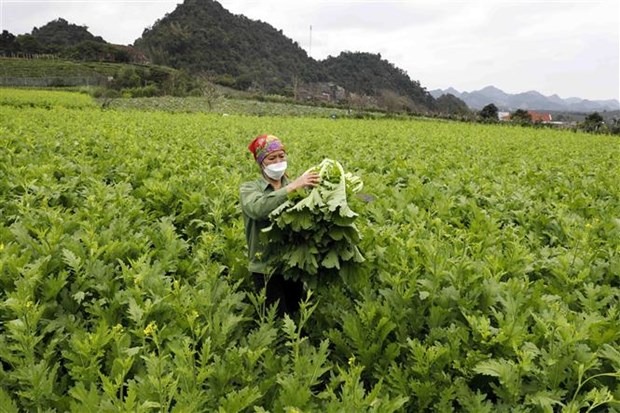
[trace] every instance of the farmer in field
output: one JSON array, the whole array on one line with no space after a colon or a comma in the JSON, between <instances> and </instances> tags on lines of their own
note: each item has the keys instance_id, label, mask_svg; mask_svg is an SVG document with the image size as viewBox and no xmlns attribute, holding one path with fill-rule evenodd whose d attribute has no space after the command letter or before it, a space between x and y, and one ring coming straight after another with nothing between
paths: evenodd
<instances>
[{"instance_id":1,"label":"farmer in field","mask_svg":"<svg viewBox=\"0 0 620 413\"><path fill-rule=\"evenodd\" d=\"M270 225L268 215L287 199L287 194L300 188L316 186L319 182L319 176L315 173L305 173L290 182L286 174L287 164L287 156L285 148L280 139L272 135L261 135L252 140L248 147L260 169L261 177L254 181L243 183L240 188L240 200L245 226L245 230L249 253L249 270L252 274L255 286L258 292L266 288L266 305L278 304L277 311L280 316L296 312L303 297L303 282L285 279L281 274L271 273L264 259L266 247L261 231Z\"/></svg>"}]
</instances>

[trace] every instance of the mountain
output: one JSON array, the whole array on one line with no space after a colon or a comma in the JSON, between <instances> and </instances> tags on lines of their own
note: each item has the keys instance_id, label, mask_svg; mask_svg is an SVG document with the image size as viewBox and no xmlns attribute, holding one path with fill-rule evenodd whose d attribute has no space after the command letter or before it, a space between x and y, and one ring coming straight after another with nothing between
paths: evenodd
<instances>
[{"instance_id":1,"label":"mountain","mask_svg":"<svg viewBox=\"0 0 620 413\"><path fill-rule=\"evenodd\" d=\"M133 45L145 53L153 63L184 70L195 75L207 75L219 83L239 89L257 89L267 93L295 95L300 85L317 84L344 88L348 92L371 96L378 102L382 100L405 102L397 106L418 111L431 111L435 109L435 100L418 82L411 80L405 72L382 58L379 54L345 52L336 57L330 57L322 61L314 60L295 42L287 37L279 30L264 22L251 20L242 15L234 15L214 0L186 0L144 32Z\"/></svg>"},{"instance_id":2,"label":"mountain","mask_svg":"<svg viewBox=\"0 0 620 413\"><path fill-rule=\"evenodd\" d=\"M320 63L330 80L350 91L361 95L378 96L385 96L385 91L398 91L400 95L407 97L418 104L411 105L411 109L427 109L435 107L435 99L416 81L412 81L406 73L386 60L382 59L380 54L357 52L343 52L337 57L330 56Z\"/></svg>"},{"instance_id":3,"label":"mountain","mask_svg":"<svg viewBox=\"0 0 620 413\"><path fill-rule=\"evenodd\" d=\"M491 103L495 104L500 110L513 111L517 109L577 112L612 111L620 109L620 102L614 99L610 100L599 100L593 101L574 97L563 99L556 94L549 96L545 96L536 91L528 91L523 93L513 94L508 94L493 86L484 87L486 88L471 92L459 92L451 87L445 90L437 89L430 91L431 95L436 98L446 94L451 94L461 99L472 109L479 110Z\"/></svg>"},{"instance_id":4,"label":"mountain","mask_svg":"<svg viewBox=\"0 0 620 413\"><path fill-rule=\"evenodd\" d=\"M87 26L80 26L70 23L64 19L60 18L51 21L39 28L34 28L31 34L33 38L43 46L55 50L69 47L73 47L83 42L92 42L106 44L105 40L99 36L95 36L89 32Z\"/></svg>"},{"instance_id":5,"label":"mountain","mask_svg":"<svg viewBox=\"0 0 620 413\"><path fill-rule=\"evenodd\" d=\"M241 15L234 15L213 0L186 0L171 12L144 31L141 37L135 41L134 46L145 53L153 63L185 70L194 74L206 74L220 76L220 80L229 82L231 86L244 89L254 86L259 87L267 91L291 88L296 81L308 82L326 80L326 76L322 73L319 63L309 57L305 51L295 42L283 35L281 31L264 22L251 20Z\"/></svg>"},{"instance_id":6,"label":"mountain","mask_svg":"<svg viewBox=\"0 0 620 413\"><path fill-rule=\"evenodd\" d=\"M45 54L67 59L85 61L127 62L132 61L138 62L143 57L131 47L111 44L107 43L102 37L91 34L86 26L80 26L70 23L61 17L49 22L40 28L34 27L31 33L15 36L4 29L0 37L0 56L9 57L21 57L25 55L34 55Z\"/></svg>"},{"instance_id":7,"label":"mountain","mask_svg":"<svg viewBox=\"0 0 620 413\"><path fill-rule=\"evenodd\" d=\"M309 101L346 103L361 108L377 108L389 110L462 116L470 114L467 105L455 95L437 101L418 81L411 79L408 74L377 54L361 52L344 52L335 57L330 56L322 61L313 60L297 43L269 24L231 13L215 0L185 0L181 4L146 29L132 46L113 45L91 34L85 26L77 26L59 18L29 34L14 36L5 30L0 37L0 56L16 56L35 54L52 54L59 57L84 61L129 62L143 64L147 63L181 70L181 74L196 79L205 78L218 84L261 94L278 94Z\"/></svg>"},{"instance_id":8,"label":"mountain","mask_svg":"<svg viewBox=\"0 0 620 413\"><path fill-rule=\"evenodd\" d=\"M446 95L451 94L454 96L458 96L461 94L457 90L451 87L449 87L449 88L441 92L438 96L433 96L436 98L444 94ZM430 92L431 94L433 93L431 92Z\"/></svg>"}]
</instances>

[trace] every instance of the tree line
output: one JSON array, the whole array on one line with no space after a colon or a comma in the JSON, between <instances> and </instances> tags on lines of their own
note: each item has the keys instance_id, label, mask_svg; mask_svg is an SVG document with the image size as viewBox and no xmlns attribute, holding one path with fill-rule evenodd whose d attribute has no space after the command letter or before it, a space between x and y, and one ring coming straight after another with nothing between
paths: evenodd
<instances>
[{"instance_id":1,"label":"tree line","mask_svg":"<svg viewBox=\"0 0 620 413\"><path fill-rule=\"evenodd\" d=\"M607 122L599 112L592 112L586 116L584 120L572 126L573 129L591 133L607 134L620 135L620 117L615 117ZM533 120L531 114L526 110L522 109L518 109L511 113L509 123L516 124L523 126L541 126L546 124L543 122L537 122ZM477 114L477 120L482 122L489 123L499 122L499 110L495 104L491 103L482 108Z\"/></svg>"}]
</instances>

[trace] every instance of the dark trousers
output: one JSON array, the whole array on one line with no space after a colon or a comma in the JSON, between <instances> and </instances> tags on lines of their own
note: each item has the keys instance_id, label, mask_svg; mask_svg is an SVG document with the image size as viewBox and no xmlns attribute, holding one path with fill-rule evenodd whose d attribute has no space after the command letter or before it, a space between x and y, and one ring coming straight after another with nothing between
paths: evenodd
<instances>
[{"instance_id":1,"label":"dark trousers","mask_svg":"<svg viewBox=\"0 0 620 413\"><path fill-rule=\"evenodd\" d=\"M266 304L268 307L274 304L278 301L277 311L277 315L281 317L285 314L291 315L299 310L300 303L303 298L303 282L286 279L280 274L272 274L270 277L265 274L256 273L252 273L256 290L259 293L265 286L265 280L269 277L269 280L266 287Z\"/></svg>"}]
</instances>

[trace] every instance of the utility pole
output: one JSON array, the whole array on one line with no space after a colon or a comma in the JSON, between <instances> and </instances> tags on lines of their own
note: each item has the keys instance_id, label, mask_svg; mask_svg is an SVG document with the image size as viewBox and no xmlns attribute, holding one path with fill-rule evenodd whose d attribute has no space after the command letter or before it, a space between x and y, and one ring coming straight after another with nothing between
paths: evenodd
<instances>
[{"instance_id":1,"label":"utility pole","mask_svg":"<svg viewBox=\"0 0 620 413\"><path fill-rule=\"evenodd\" d=\"M313 57L311 56L312 50L312 25L310 25L309 28L309 57Z\"/></svg>"}]
</instances>

